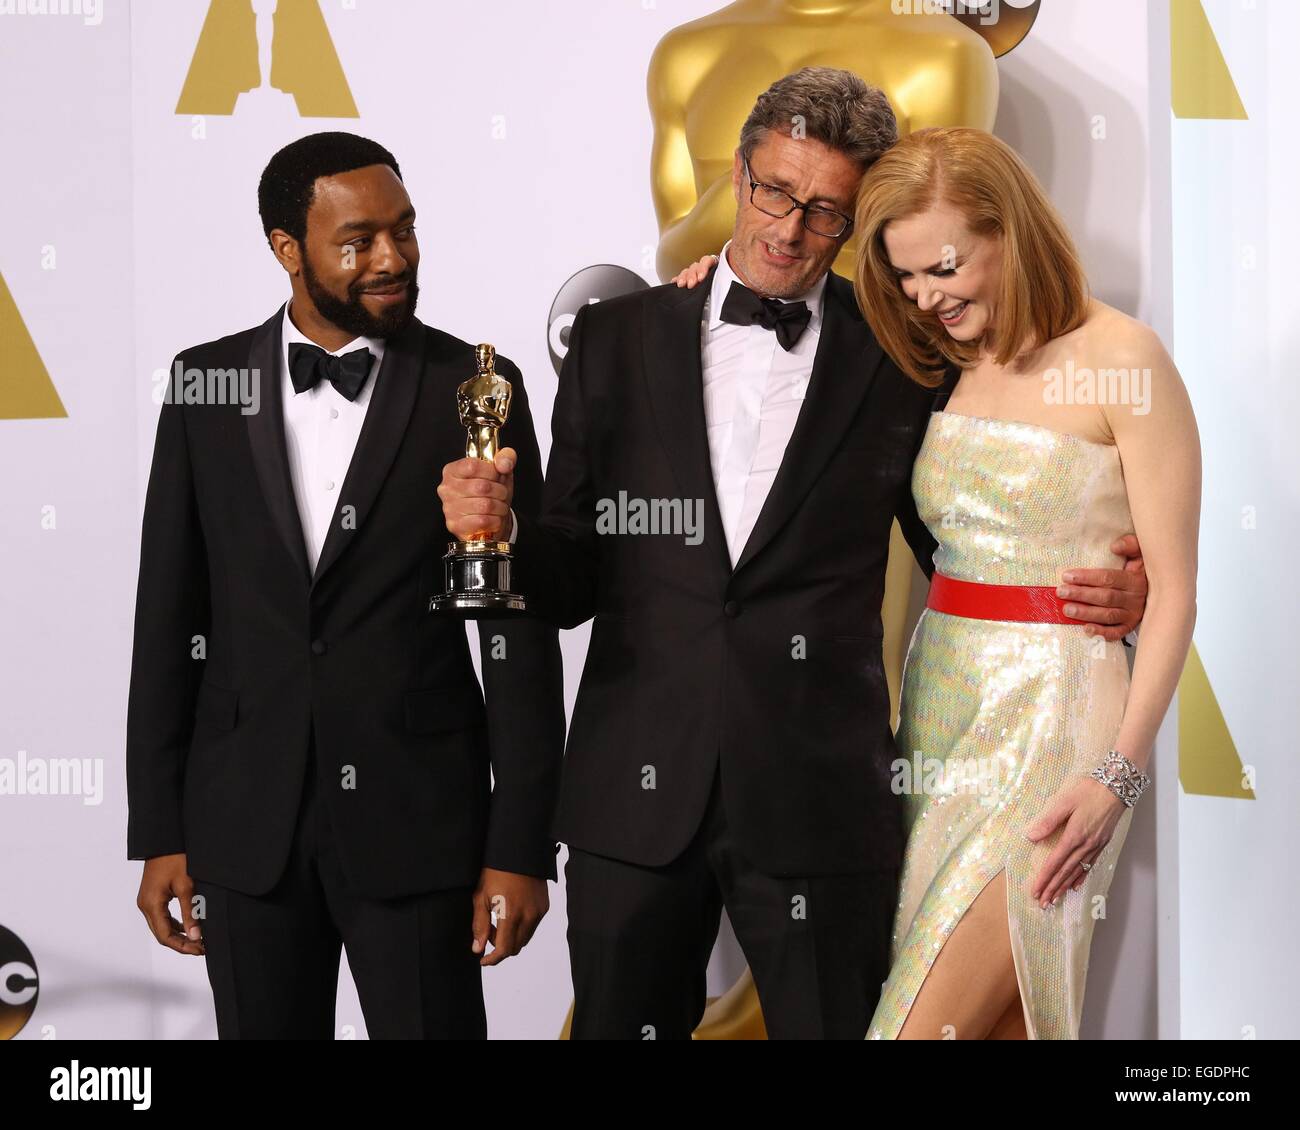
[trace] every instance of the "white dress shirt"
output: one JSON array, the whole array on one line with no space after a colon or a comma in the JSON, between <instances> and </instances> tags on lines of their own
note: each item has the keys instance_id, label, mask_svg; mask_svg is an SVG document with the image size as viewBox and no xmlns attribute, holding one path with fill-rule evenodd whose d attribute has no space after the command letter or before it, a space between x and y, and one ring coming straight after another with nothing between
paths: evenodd
<instances>
[{"instance_id":1,"label":"white dress shirt","mask_svg":"<svg viewBox=\"0 0 1300 1130\"><path fill-rule=\"evenodd\" d=\"M713 480L731 562L735 566L753 529L781 463L807 391L820 334L826 278L825 274L806 292L790 301L804 301L811 311L810 321L792 350L781 349L775 332L758 325L735 325L721 321L722 306L733 281L740 282L727 260L730 241L722 248L701 323L701 354L703 374L703 402ZM512 543L518 527L511 509Z\"/></svg>"},{"instance_id":2,"label":"white dress shirt","mask_svg":"<svg viewBox=\"0 0 1300 1130\"><path fill-rule=\"evenodd\" d=\"M384 339L357 337L340 349L328 351L337 357L364 346L373 356L370 373L355 401L348 401L325 379L303 393L296 393L291 380L288 359L289 345L294 342L317 345L298 330L289 315L290 303L286 303L282 329L281 384L286 443L290 473L310 567L314 573L363 424L385 349Z\"/></svg>"},{"instance_id":3,"label":"white dress shirt","mask_svg":"<svg viewBox=\"0 0 1300 1130\"><path fill-rule=\"evenodd\" d=\"M775 332L758 325L735 325L721 321L722 306L733 281L741 283L728 262L729 240L722 250L706 304L701 329L704 410L714 484L728 549L733 567L743 552L781 463L806 394L820 334L826 277L822 276L811 289L791 301L805 301L812 313L809 323L792 350L781 349Z\"/></svg>"}]
</instances>

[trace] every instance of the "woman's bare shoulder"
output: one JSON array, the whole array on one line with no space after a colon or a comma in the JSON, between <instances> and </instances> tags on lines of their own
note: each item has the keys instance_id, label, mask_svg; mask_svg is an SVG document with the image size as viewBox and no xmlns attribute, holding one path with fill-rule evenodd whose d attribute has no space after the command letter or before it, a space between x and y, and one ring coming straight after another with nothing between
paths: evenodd
<instances>
[{"instance_id":1,"label":"woman's bare shoulder","mask_svg":"<svg viewBox=\"0 0 1300 1130\"><path fill-rule=\"evenodd\" d=\"M1147 367L1163 366L1170 360L1159 336L1151 326L1114 307L1094 298L1090 301L1088 315L1078 332L1078 345L1082 363L1102 367L1132 366Z\"/></svg>"}]
</instances>

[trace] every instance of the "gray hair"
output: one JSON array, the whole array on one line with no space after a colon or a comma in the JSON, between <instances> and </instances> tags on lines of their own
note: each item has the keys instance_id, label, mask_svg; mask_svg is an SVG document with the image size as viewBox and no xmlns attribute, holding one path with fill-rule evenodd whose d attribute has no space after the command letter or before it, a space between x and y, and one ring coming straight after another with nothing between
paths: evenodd
<instances>
[{"instance_id":1,"label":"gray hair","mask_svg":"<svg viewBox=\"0 0 1300 1130\"><path fill-rule=\"evenodd\" d=\"M770 129L791 136L813 138L861 163L865 169L898 141L897 121L886 95L850 71L827 67L806 67L774 82L757 100L740 133L739 149L746 162Z\"/></svg>"}]
</instances>

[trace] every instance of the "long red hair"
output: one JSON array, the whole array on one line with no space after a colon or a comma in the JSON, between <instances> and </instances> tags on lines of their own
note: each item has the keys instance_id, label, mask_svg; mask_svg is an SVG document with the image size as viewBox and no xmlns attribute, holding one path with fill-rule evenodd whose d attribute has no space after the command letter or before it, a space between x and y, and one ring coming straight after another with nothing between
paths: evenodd
<instances>
[{"instance_id":1,"label":"long red hair","mask_svg":"<svg viewBox=\"0 0 1300 1130\"><path fill-rule=\"evenodd\" d=\"M883 348L910 378L930 388L941 382L946 362L965 368L974 364L985 346L1003 366L1019 354L1076 328L1086 319L1090 293L1077 250L1063 222L1032 172L1010 146L987 132L967 127L937 127L920 130L900 140L871 165L858 192L855 221L858 249L854 285L859 306ZM989 339L961 343L948 335L932 314L923 312L905 295L882 242L886 224L917 215L939 204L960 212L972 234L1002 238L1001 286Z\"/></svg>"}]
</instances>

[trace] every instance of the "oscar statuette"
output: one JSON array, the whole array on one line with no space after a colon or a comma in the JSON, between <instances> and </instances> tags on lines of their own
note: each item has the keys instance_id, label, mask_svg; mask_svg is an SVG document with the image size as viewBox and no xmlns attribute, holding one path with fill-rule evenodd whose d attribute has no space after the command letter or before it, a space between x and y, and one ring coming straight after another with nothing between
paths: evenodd
<instances>
[{"instance_id":1,"label":"oscar statuette","mask_svg":"<svg viewBox=\"0 0 1300 1130\"><path fill-rule=\"evenodd\" d=\"M469 619L497 619L526 611L524 597L511 591L512 560L509 541L491 539L483 532L450 543L443 558L445 591L430 598L429 612ZM457 401L460 421L467 429L466 457L492 461L497 453L499 429L506 423L512 392L510 383L495 372L495 348L488 343L476 346L477 375L458 386Z\"/></svg>"}]
</instances>

